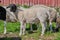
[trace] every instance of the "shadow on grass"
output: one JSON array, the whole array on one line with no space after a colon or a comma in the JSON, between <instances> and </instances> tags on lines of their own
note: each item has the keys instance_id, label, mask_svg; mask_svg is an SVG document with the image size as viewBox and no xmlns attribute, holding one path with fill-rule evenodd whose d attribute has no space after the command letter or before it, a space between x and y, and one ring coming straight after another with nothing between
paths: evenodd
<instances>
[{"instance_id":1,"label":"shadow on grass","mask_svg":"<svg viewBox=\"0 0 60 40\"><path fill-rule=\"evenodd\" d=\"M4 38L0 38L0 40L23 40L19 37L2 37Z\"/></svg>"},{"instance_id":2,"label":"shadow on grass","mask_svg":"<svg viewBox=\"0 0 60 40\"><path fill-rule=\"evenodd\" d=\"M33 24L32 26L33 31L32 30L31 32L30 27L25 30L27 30L29 34L35 33L37 32L32 32L35 30L37 30L37 25Z\"/></svg>"}]
</instances>

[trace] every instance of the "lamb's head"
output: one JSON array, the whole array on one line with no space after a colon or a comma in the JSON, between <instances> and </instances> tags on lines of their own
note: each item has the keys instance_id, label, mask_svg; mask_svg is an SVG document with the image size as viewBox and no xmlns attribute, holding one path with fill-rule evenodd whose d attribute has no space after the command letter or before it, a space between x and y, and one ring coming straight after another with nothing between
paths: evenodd
<instances>
[{"instance_id":1,"label":"lamb's head","mask_svg":"<svg viewBox=\"0 0 60 40\"><path fill-rule=\"evenodd\" d=\"M14 4L11 4L6 7L11 9L9 10L12 12L16 12L17 8L18 7Z\"/></svg>"}]
</instances>

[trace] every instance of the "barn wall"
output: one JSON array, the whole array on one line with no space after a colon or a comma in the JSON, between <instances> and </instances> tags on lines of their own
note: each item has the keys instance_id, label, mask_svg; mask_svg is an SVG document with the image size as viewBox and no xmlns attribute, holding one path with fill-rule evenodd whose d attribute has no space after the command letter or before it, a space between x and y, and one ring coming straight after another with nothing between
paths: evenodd
<instances>
[{"instance_id":1,"label":"barn wall","mask_svg":"<svg viewBox=\"0 0 60 40\"><path fill-rule=\"evenodd\" d=\"M32 5L39 4L43 4L48 6L59 7L60 7L60 0L0 0L1 1L0 4L3 5L7 5L12 3L17 4L24 5L22 4Z\"/></svg>"}]
</instances>

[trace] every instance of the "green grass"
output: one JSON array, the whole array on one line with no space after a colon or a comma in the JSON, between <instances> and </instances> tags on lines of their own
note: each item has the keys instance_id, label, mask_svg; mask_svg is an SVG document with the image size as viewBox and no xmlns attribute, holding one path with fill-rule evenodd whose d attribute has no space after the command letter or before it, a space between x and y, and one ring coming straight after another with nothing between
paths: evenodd
<instances>
[{"instance_id":1,"label":"green grass","mask_svg":"<svg viewBox=\"0 0 60 40\"><path fill-rule=\"evenodd\" d=\"M22 40L38 40L42 37L40 37L41 33L41 27L38 27L38 30L34 30L34 32L33 33L29 33L30 28L29 30L29 24L27 24L26 31L26 35L22 36L21 35ZM45 31L44 38L43 36L42 40L51 40L49 39L54 40L60 40L60 32L54 33L49 32L51 31L47 31L46 33ZM7 22L7 32L19 33L19 32L20 26L19 28L20 24L19 22L14 23L8 22ZM4 25L3 21L0 21L0 33L3 33L4 32L4 28L3 25ZM56 23L53 23L53 27L56 27ZM11 40L11 38L7 38L4 40ZM34 26L33 25L33 27L34 27Z\"/></svg>"}]
</instances>

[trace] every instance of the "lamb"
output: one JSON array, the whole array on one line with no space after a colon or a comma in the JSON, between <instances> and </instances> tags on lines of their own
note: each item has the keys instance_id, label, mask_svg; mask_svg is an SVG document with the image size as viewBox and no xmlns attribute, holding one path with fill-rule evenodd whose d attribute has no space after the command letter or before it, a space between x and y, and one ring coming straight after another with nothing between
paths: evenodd
<instances>
[{"instance_id":1,"label":"lamb","mask_svg":"<svg viewBox=\"0 0 60 40\"><path fill-rule=\"evenodd\" d=\"M46 27L46 22L47 18L50 19L51 15L49 15L53 13L54 12L50 13L48 12L50 11L43 7L38 7L36 8L32 8L22 11L21 10L18 14L18 18L21 24L20 31L20 36L22 33L22 31L24 35L25 33L25 27L26 23L30 23L34 22L34 21L36 18L39 19L40 22L42 26L42 34L40 35L43 35L45 31ZM54 13L56 14L55 10ZM50 21L51 23L52 18ZM52 17L54 17L53 15ZM43 16L43 14L44 14L44 15ZM27 17L27 15L28 15L28 16Z\"/></svg>"},{"instance_id":2,"label":"lamb","mask_svg":"<svg viewBox=\"0 0 60 40\"><path fill-rule=\"evenodd\" d=\"M4 22L4 33L5 35L7 31L6 28L6 24L8 16L10 16L12 19L10 20L16 20L16 19L15 15L11 12L10 13L9 9L6 9L6 6L0 6L0 20L3 20ZM13 17L14 18L12 18L12 17Z\"/></svg>"},{"instance_id":3,"label":"lamb","mask_svg":"<svg viewBox=\"0 0 60 40\"><path fill-rule=\"evenodd\" d=\"M53 22L55 18L56 20L57 13L55 9L53 8L52 8L45 6L35 6L37 7L34 6L32 7L27 9L23 11L21 10L19 10L17 14L19 14L17 16L19 21L21 24L20 28L20 32L19 35L22 35L23 34L24 36L25 32L26 23L30 23L31 24L36 22L36 18L37 19L39 20L39 24L40 22L42 26L42 30L41 37L44 33L46 28L46 23L48 19L49 21L49 23L52 31L52 20ZM53 14L53 15L52 16L52 14Z\"/></svg>"},{"instance_id":4,"label":"lamb","mask_svg":"<svg viewBox=\"0 0 60 40\"><path fill-rule=\"evenodd\" d=\"M0 6L0 20L3 20L4 22L4 35L6 32L6 9L4 7Z\"/></svg>"}]
</instances>

